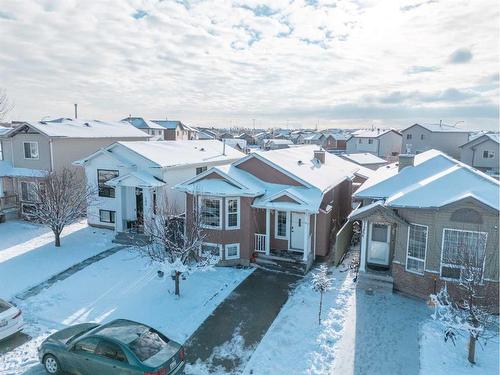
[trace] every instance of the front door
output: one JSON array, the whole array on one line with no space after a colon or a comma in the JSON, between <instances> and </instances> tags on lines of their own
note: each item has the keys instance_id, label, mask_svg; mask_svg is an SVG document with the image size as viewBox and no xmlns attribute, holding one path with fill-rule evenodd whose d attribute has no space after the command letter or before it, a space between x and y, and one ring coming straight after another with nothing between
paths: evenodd
<instances>
[{"instance_id":1,"label":"front door","mask_svg":"<svg viewBox=\"0 0 500 375\"><path fill-rule=\"evenodd\" d=\"M292 212L291 215L291 225L290 248L293 250L299 250L303 251L304 247L304 214L300 213Z\"/></svg>"},{"instance_id":2,"label":"front door","mask_svg":"<svg viewBox=\"0 0 500 375\"><path fill-rule=\"evenodd\" d=\"M390 225L377 223L371 223L370 226L370 236L368 247L368 255L367 259L368 263L384 266L389 266L390 236Z\"/></svg>"}]
</instances>

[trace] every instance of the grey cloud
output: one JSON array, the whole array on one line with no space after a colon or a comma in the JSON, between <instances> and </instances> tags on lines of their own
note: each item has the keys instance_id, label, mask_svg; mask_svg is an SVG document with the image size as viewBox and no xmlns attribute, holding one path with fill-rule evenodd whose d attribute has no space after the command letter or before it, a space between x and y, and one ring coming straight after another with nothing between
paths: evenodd
<instances>
[{"instance_id":1,"label":"grey cloud","mask_svg":"<svg viewBox=\"0 0 500 375\"><path fill-rule=\"evenodd\" d=\"M435 66L411 66L411 67L407 69L407 74L416 74L429 72L433 72L439 70L439 68Z\"/></svg>"},{"instance_id":2,"label":"grey cloud","mask_svg":"<svg viewBox=\"0 0 500 375\"><path fill-rule=\"evenodd\" d=\"M464 91L453 88L449 88L443 91L431 92L412 91L410 92L396 91L392 92L387 95L379 97L367 97L368 101L377 101L386 104L395 104L409 101L420 102L456 102L480 96L479 94L472 91Z\"/></svg>"},{"instance_id":3,"label":"grey cloud","mask_svg":"<svg viewBox=\"0 0 500 375\"><path fill-rule=\"evenodd\" d=\"M454 64L458 64L467 63L472 60L473 56L472 52L469 49L465 48L460 48L455 51L449 56L448 61L450 63Z\"/></svg>"}]
</instances>

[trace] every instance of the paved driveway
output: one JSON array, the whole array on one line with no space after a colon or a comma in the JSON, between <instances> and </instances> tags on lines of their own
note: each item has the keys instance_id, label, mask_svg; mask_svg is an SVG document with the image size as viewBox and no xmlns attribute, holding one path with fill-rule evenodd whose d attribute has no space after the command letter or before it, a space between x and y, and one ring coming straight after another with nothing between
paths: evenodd
<instances>
[{"instance_id":1,"label":"paved driveway","mask_svg":"<svg viewBox=\"0 0 500 375\"><path fill-rule=\"evenodd\" d=\"M188 363L192 366L187 366L186 373L198 374L203 373L225 373L238 372L241 365L245 363L273 321L288 298L289 290L300 278L296 276L280 273L274 273L258 269L243 282L230 295L196 331L186 344L188 353Z\"/></svg>"}]
</instances>

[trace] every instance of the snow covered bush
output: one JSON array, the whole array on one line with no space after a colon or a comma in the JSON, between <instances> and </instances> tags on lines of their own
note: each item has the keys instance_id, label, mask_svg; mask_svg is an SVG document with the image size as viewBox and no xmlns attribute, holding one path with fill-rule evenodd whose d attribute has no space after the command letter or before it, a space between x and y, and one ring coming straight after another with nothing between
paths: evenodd
<instances>
[{"instance_id":1,"label":"snow covered bush","mask_svg":"<svg viewBox=\"0 0 500 375\"><path fill-rule=\"evenodd\" d=\"M332 285L333 279L328 277L328 267L324 264L319 267L318 271L312 274L312 289L320 293L320 299L318 319L318 324L321 324L321 316L322 310L323 294L328 291L332 289Z\"/></svg>"},{"instance_id":2,"label":"snow covered bush","mask_svg":"<svg viewBox=\"0 0 500 375\"><path fill-rule=\"evenodd\" d=\"M180 296L180 276L186 277L193 272L210 270L220 259L219 254L215 254L202 246L205 237L199 217L197 212L193 213L193 218L190 222L190 225L185 227L185 219L165 199L160 201L153 215L144 221L144 233L149 240L145 245L136 247L140 254L148 259L166 275L172 275L175 283L175 295Z\"/></svg>"}]
</instances>

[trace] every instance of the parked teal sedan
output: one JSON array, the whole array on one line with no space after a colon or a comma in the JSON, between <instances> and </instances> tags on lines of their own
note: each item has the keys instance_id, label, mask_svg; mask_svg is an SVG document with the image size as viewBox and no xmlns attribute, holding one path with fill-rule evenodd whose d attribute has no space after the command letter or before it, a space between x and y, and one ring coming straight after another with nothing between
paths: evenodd
<instances>
[{"instance_id":1,"label":"parked teal sedan","mask_svg":"<svg viewBox=\"0 0 500 375\"><path fill-rule=\"evenodd\" d=\"M156 330L143 324L123 319L118 319L102 325L91 323L78 324L56 332L43 341L38 350L39 358L45 369L50 374L61 374L66 372L77 375L140 375L158 375L177 374L184 368L185 349L180 344L169 339Z\"/></svg>"}]
</instances>

